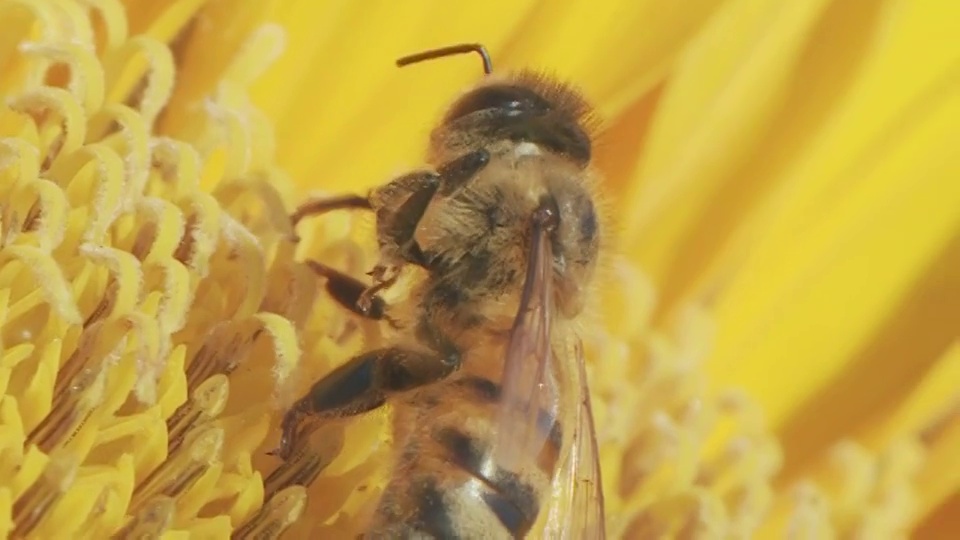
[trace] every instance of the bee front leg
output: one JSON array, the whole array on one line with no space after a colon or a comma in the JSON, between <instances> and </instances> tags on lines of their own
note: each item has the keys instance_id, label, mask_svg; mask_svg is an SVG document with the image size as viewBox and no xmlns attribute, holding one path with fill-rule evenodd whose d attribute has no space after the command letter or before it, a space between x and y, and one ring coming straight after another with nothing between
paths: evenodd
<instances>
[{"instance_id":1,"label":"bee front leg","mask_svg":"<svg viewBox=\"0 0 960 540\"><path fill-rule=\"evenodd\" d=\"M438 169L438 173L441 177L443 182L440 192L441 195L446 196L450 195L462 187L488 164L490 160L490 153L485 149L481 148L465 154L442 165Z\"/></svg>"},{"instance_id":2,"label":"bee front leg","mask_svg":"<svg viewBox=\"0 0 960 540\"><path fill-rule=\"evenodd\" d=\"M412 350L398 347L389 347L358 355L317 382L286 414L283 420L280 447L275 453L284 459L290 456L297 439L304 435L301 425L306 416L315 420L336 419L356 415L373 410L383 405L390 396L408 391L439 380L456 371L460 365L460 352L451 349L447 354Z\"/></svg>"},{"instance_id":3,"label":"bee front leg","mask_svg":"<svg viewBox=\"0 0 960 540\"><path fill-rule=\"evenodd\" d=\"M375 279L378 274L385 274L389 268L402 266L405 262L425 267L426 260L414 237L415 231L429 204L440 187L441 178L437 173L430 171L419 171L404 175L372 191L370 201L376 215L376 231L381 260L372 273Z\"/></svg>"},{"instance_id":4,"label":"bee front leg","mask_svg":"<svg viewBox=\"0 0 960 540\"><path fill-rule=\"evenodd\" d=\"M482 149L468 153L440 166L436 172L420 171L404 175L373 191L370 197L370 202L377 215L377 235L383 259L378 267L380 273L385 273L389 267L410 263L426 268L428 261L415 239L415 233L430 203L437 193L444 196L452 194L488 164L490 157L486 150Z\"/></svg>"}]
</instances>

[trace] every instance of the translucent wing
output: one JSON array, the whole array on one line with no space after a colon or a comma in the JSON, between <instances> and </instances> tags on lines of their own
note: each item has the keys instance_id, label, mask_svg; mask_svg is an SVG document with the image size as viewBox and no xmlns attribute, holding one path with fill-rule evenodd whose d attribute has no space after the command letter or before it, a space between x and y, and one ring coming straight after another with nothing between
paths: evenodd
<instances>
[{"instance_id":1,"label":"translucent wing","mask_svg":"<svg viewBox=\"0 0 960 540\"><path fill-rule=\"evenodd\" d=\"M581 346L565 347L558 364L551 332L553 293L552 289L553 257L549 236L553 215L541 208L534 218L526 278L518 312L506 350L495 458L499 466L512 470L535 467L535 460L547 442L554 420L559 420L564 428L565 451L561 454L553 482L545 533L550 538L601 539L605 537L602 490L594 426Z\"/></svg>"},{"instance_id":2,"label":"translucent wing","mask_svg":"<svg viewBox=\"0 0 960 540\"><path fill-rule=\"evenodd\" d=\"M502 383L501 406L498 422L498 433L494 456L499 466L516 471L533 466L536 458L548 440L553 418L558 418L559 394L553 372L553 352L551 346L552 290L552 255L549 237L551 213L541 208L534 217L526 277L519 306L505 354Z\"/></svg>"},{"instance_id":3,"label":"translucent wing","mask_svg":"<svg viewBox=\"0 0 960 540\"><path fill-rule=\"evenodd\" d=\"M564 388L569 390L574 430L571 436L569 451L564 456L553 483L553 495L550 509L544 531L544 536L550 538L605 539L604 505L598 448L581 344L578 339L561 370L564 375Z\"/></svg>"}]
</instances>

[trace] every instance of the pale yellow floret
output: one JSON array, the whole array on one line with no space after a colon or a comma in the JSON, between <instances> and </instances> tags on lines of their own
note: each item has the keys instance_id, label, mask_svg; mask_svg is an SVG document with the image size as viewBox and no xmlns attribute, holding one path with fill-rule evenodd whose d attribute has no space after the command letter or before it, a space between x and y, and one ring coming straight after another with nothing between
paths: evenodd
<instances>
[{"instance_id":1,"label":"pale yellow floret","mask_svg":"<svg viewBox=\"0 0 960 540\"><path fill-rule=\"evenodd\" d=\"M283 388L300 358L296 335L289 319L259 310L267 291L267 246L201 188L201 180L226 170L203 156L204 146L157 136L151 129L173 88L175 68L167 45L146 36L126 38L126 24L118 2L94 1L100 22L95 31L82 4L0 2L0 11L40 23L37 34L16 44L20 71L7 71L2 81L7 103L0 113L3 191L0 287L2 293L5 462L17 468L5 476L6 526L17 534L101 534L176 531L222 536L256 514L263 500L262 481L250 461L265 438ZM217 135L207 143L242 157L263 138L246 131L242 115L225 105L209 105L236 120L223 140ZM230 407L230 388L267 374L262 410ZM265 373L243 367L250 354L264 359ZM64 87L44 86L46 74L62 73ZM298 508L295 503L277 520L288 525ZM228 172L238 176L249 172L234 159ZM209 117L208 124L222 131L221 117ZM274 213L284 206L274 194Z\"/></svg>"}]
</instances>

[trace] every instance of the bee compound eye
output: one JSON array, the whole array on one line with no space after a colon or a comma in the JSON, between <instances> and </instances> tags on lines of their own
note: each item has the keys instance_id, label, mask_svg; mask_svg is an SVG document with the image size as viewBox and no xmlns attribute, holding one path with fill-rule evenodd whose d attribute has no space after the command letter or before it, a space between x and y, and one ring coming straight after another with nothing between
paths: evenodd
<instances>
[{"instance_id":1,"label":"bee compound eye","mask_svg":"<svg viewBox=\"0 0 960 540\"><path fill-rule=\"evenodd\" d=\"M500 84L481 87L470 92L457 101L446 114L446 122L451 122L481 111L490 111L500 118L507 118L516 117L527 114L543 114L550 109L550 104L540 96L531 90L521 86L505 84Z\"/></svg>"},{"instance_id":2,"label":"bee compound eye","mask_svg":"<svg viewBox=\"0 0 960 540\"><path fill-rule=\"evenodd\" d=\"M580 217L580 232L583 239L591 240L596 236L598 227L596 212L593 205L588 202Z\"/></svg>"}]
</instances>

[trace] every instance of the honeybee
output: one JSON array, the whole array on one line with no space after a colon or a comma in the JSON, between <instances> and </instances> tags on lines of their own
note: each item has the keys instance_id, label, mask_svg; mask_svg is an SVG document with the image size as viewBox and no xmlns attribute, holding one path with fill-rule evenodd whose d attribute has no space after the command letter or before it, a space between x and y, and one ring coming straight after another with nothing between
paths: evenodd
<instances>
[{"instance_id":1,"label":"honeybee","mask_svg":"<svg viewBox=\"0 0 960 540\"><path fill-rule=\"evenodd\" d=\"M427 160L432 168L409 173L371 191L367 197L353 195L304 203L292 216L293 221L339 208L369 209L375 213L379 257L370 286L313 260L308 263L327 280L327 289L338 302L356 314L390 321L398 330L388 346L360 354L318 381L284 416L278 455L286 459L318 423L335 422L390 404L393 408L395 437L399 443L391 477L382 494L367 532L368 537L523 538L537 526L546 538L604 538L603 498L597 447L581 346L573 326L583 310L600 249L601 231L591 187L592 110L576 90L544 76L526 71L501 77L493 75L488 54L481 45L466 44L429 51L397 60L399 66L455 54L478 52L484 62L485 79L454 102L431 134ZM418 276L404 301L388 306L379 294L411 266Z\"/></svg>"}]
</instances>

